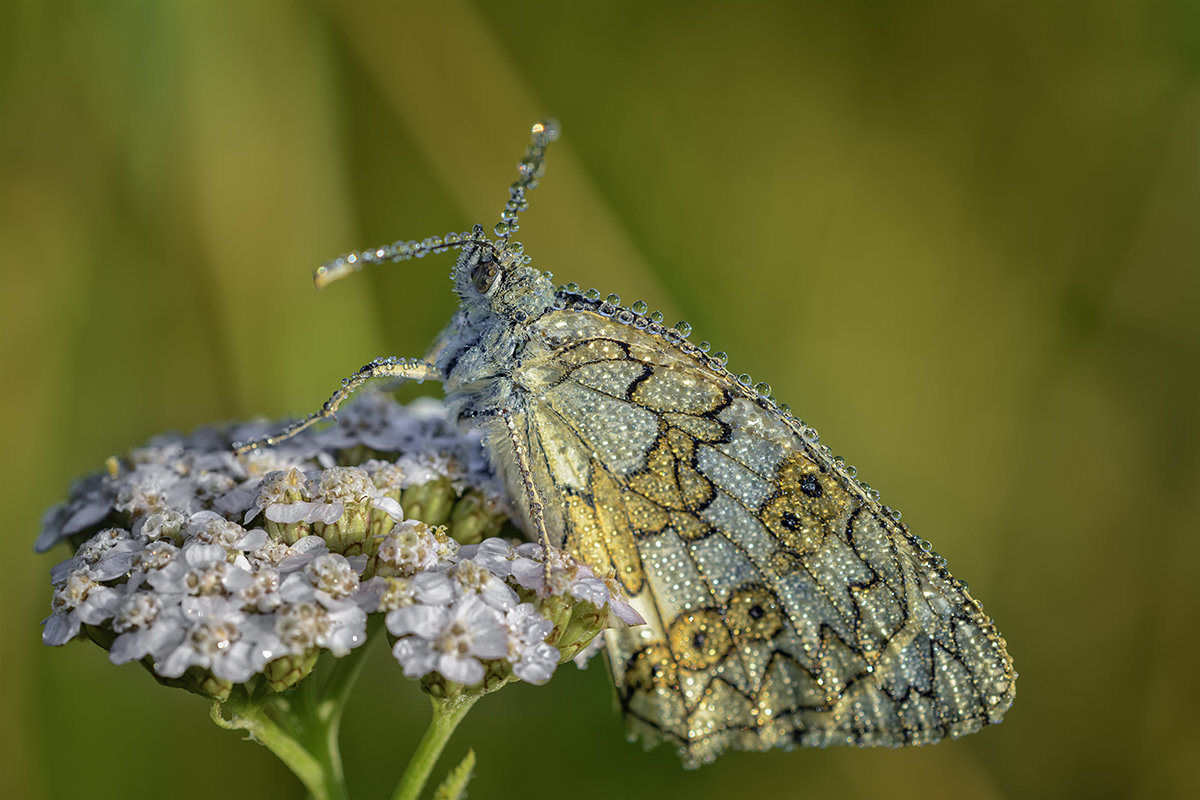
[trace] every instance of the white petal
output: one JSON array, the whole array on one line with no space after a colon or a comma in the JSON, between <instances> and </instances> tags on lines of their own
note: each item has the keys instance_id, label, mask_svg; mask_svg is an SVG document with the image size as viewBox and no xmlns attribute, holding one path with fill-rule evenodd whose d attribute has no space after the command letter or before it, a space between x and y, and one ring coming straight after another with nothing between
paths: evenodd
<instances>
[{"instance_id":1,"label":"white petal","mask_svg":"<svg viewBox=\"0 0 1200 800\"><path fill-rule=\"evenodd\" d=\"M424 639L431 639L444 629L451 618L451 610L441 607L418 605L412 605L389 612L385 619L387 629L395 636L414 634Z\"/></svg>"},{"instance_id":2,"label":"white petal","mask_svg":"<svg viewBox=\"0 0 1200 800\"><path fill-rule=\"evenodd\" d=\"M42 637L43 643L49 646L60 646L74 638L79 632L81 625L80 621L73 613L56 613L46 619Z\"/></svg>"},{"instance_id":3,"label":"white petal","mask_svg":"<svg viewBox=\"0 0 1200 800\"><path fill-rule=\"evenodd\" d=\"M398 640L393 647L393 655L403 668L406 677L415 678L422 677L435 669L437 661L437 655L426 641L412 637L406 637Z\"/></svg>"},{"instance_id":4,"label":"white petal","mask_svg":"<svg viewBox=\"0 0 1200 800\"><path fill-rule=\"evenodd\" d=\"M115 553L104 558L90 570L90 574L93 579L99 581L107 581L129 573L132 569L133 553Z\"/></svg>"},{"instance_id":5,"label":"white petal","mask_svg":"<svg viewBox=\"0 0 1200 800\"><path fill-rule=\"evenodd\" d=\"M513 562L511 572L513 577L519 585L525 588L539 590L545 586L545 564L541 562L523 558Z\"/></svg>"},{"instance_id":6,"label":"white petal","mask_svg":"<svg viewBox=\"0 0 1200 800\"><path fill-rule=\"evenodd\" d=\"M310 602L315 600L315 588L309 579L301 573L293 573L285 578L279 588L279 595L287 603Z\"/></svg>"},{"instance_id":7,"label":"white petal","mask_svg":"<svg viewBox=\"0 0 1200 800\"><path fill-rule=\"evenodd\" d=\"M264 510L267 520L281 524L293 524L307 519L314 507L321 504L310 502L296 501L289 503L272 503L267 505Z\"/></svg>"},{"instance_id":8,"label":"white petal","mask_svg":"<svg viewBox=\"0 0 1200 800\"><path fill-rule=\"evenodd\" d=\"M241 488L234 488L214 500L214 506L222 512L231 516L248 508L250 516L244 522L256 515L260 509L256 506L252 505L255 498L253 494Z\"/></svg>"},{"instance_id":9,"label":"white petal","mask_svg":"<svg viewBox=\"0 0 1200 800\"><path fill-rule=\"evenodd\" d=\"M73 557L56 564L51 570L51 584L57 586L65 582L70 572L77 568L79 565L78 559Z\"/></svg>"},{"instance_id":10,"label":"white petal","mask_svg":"<svg viewBox=\"0 0 1200 800\"><path fill-rule=\"evenodd\" d=\"M500 579L493 577L478 596L491 607L504 611L514 608L519 604L519 598L514 590Z\"/></svg>"},{"instance_id":11,"label":"white petal","mask_svg":"<svg viewBox=\"0 0 1200 800\"><path fill-rule=\"evenodd\" d=\"M89 591L86 599L75 612L79 621L86 624L97 625L111 618L116 611L121 599L121 594L113 588L101 586L96 586Z\"/></svg>"},{"instance_id":12,"label":"white petal","mask_svg":"<svg viewBox=\"0 0 1200 800\"><path fill-rule=\"evenodd\" d=\"M294 555L318 553L327 549L326 543L322 537L314 535L309 535L299 539L289 548Z\"/></svg>"},{"instance_id":13,"label":"white petal","mask_svg":"<svg viewBox=\"0 0 1200 800\"><path fill-rule=\"evenodd\" d=\"M385 513L393 519L397 521L403 520L403 511L399 502L393 498L387 497L380 497L372 500L372 505Z\"/></svg>"},{"instance_id":14,"label":"white petal","mask_svg":"<svg viewBox=\"0 0 1200 800\"><path fill-rule=\"evenodd\" d=\"M259 549L266 545L269 539L267 532L260 528L248 531L243 537L234 543L234 548L240 551L254 551Z\"/></svg>"},{"instance_id":15,"label":"white petal","mask_svg":"<svg viewBox=\"0 0 1200 800\"><path fill-rule=\"evenodd\" d=\"M626 624L632 626L645 625L646 621L638 611L625 600L614 593L610 593L609 602L612 615Z\"/></svg>"},{"instance_id":16,"label":"white petal","mask_svg":"<svg viewBox=\"0 0 1200 800\"><path fill-rule=\"evenodd\" d=\"M427 605L449 605L455 598L455 584L446 572L427 572L417 574L411 578L411 585L418 600Z\"/></svg>"},{"instance_id":17,"label":"white petal","mask_svg":"<svg viewBox=\"0 0 1200 800\"><path fill-rule=\"evenodd\" d=\"M468 657L458 657L443 653L437 662L437 671L450 680L466 685L472 685L480 682L484 676L484 668L478 660Z\"/></svg>"},{"instance_id":18,"label":"white petal","mask_svg":"<svg viewBox=\"0 0 1200 800\"><path fill-rule=\"evenodd\" d=\"M547 682L553 674L561 655L557 649L549 645L541 644L526 652L525 656L513 669L514 674L522 680L535 685L541 685Z\"/></svg>"},{"instance_id":19,"label":"white petal","mask_svg":"<svg viewBox=\"0 0 1200 800\"><path fill-rule=\"evenodd\" d=\"M485 659L496 659L503 658L508 652L509 638L507 629L503 627L495 627L478 632L473 638L470 649L472 655Z\"/></svg>"},{"instance_id":20,"label":"white petal","mask_svg":"<svg viewBox=\"0 0 1200 800\"><path fill-rule=\"evenodd\" d=\"M324 644L334 656L341 657L347 654L354 648L363 643L366 639L365 630L365 617L362 625L348 625L336 628Z\"/></svg>"},{"instance_id":21,"label":"white petal","mask_svg":"<svg viewBox=\"0 0 1200 800\"><path fill-rule=\"evenodd\" d=\"M109 651L109 659L112 664L119 665L143 658L148 652L148 637L141 631L137 631L120 635L115 639Z\"/></svg>"},{"instance_id":22,"label":"white petal","mask_svg":"<svg viewBox=\"0 0 1200 800\"><path fill-rule=\"evenodd\" d=\"M322 522L326 524L335 524L343 517L345 509L344 502L337 501L332 503L322 504L311 513L309 517L309 521L318 522Z\"/></svg>"},{"instance_id":23,"label":"white petal","mask_svg":"<svg viewBox=\"0 0 1200 800\"><path fill-rule=\"evenodd\" d=\"M204 666L199 656L190 645L185 643L172 651L161 661L155 663L154 668L157 673L163 677L174 678L181 677L186 670L194 664Z\"/></svg>"},{"instance_id":24,"label":"white petal","mask_svg":"<svg viewBox=\"0 0 1200 800\"><path fill-rule=\"evenodd\" d=\"M186 544L183 550L184 559L191 567L206 567L225 562L227 555L225 548L216 544L204 544L197 542Z\"/></svg>"},{"instance_id":25,"label":"white petal","mask_svg":"<svg viewBox=\"0 0 1200 800\"><path fill-rule=\"evenodd\" d=\"M586 577L575 581L570 588L570 594L576 598L588 602L597 608L603 608L610 598L607 587L603 581L594 577Z\"/></svg>"}]
</instances>

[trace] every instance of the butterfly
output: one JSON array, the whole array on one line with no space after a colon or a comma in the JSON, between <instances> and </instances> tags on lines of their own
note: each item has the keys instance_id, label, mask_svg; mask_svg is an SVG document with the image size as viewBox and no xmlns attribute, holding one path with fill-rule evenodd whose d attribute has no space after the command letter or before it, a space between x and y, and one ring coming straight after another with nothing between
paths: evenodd
<instances>
[{"instance_id":1,"label":"butterfly","mask_svg":"<svg viewBox=\"0 0 1200 800\"><path fill-rule=\"evenodd\" d=\"M978 603L923 540L915 536L865 483L762 385L727 371L725 355L691 342L685 322L669 328L641 302L625 307L617 296L552 284L512 238L545 165L545 150L560 132L556 122L538 122L492 239L479 224L472 231L393 244L344 256L320 266L314 277L319 287L373 264L460 250L452 275L460 307L423 359L379 358L354 373L320 411L269 438L241 448L271 445L333 415L340 403L369 379L441 380L449 413L461 425L483 429L486 453L512 497L528 536L563 549L618 580L648 624L605 633L607 657L630 729L650 742L669 740L689 767L710 762L726 749L757 750L798 745L914 745L965 735L1000 720L1014 699L1016 674L1004 640Z\"/></svg>"}]
</instances>

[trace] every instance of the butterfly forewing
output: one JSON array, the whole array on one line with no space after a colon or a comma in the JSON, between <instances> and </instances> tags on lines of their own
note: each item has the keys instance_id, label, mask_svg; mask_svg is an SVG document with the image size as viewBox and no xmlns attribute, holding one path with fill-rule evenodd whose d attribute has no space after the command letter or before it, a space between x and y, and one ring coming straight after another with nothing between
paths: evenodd
<instances>
[{"instance_id":1,"label":"butterfly forewing","mask_svg":"<svg viewBox=\"0 0 1200 800\"><path fill-rule=\"evenodd\" d=\"M1003 641L978 605L929 548L888 515L840 465L806 437L802 425L745 386L683 338L635 313L601 314L602 304L563 290L556 307L530 323L528 345L512 373L513 386L526 399L517 424L528 445L531 476L544 505L550 537L602 571L611 568L649 625L608 633L608 655L624 709L638 733L674 741L690 764L710 761L726 748L761 749L790 744L904 745L928 742L973 731L1001 716L1013 699L1014 675Z\"/></svg>"}]
</instances>

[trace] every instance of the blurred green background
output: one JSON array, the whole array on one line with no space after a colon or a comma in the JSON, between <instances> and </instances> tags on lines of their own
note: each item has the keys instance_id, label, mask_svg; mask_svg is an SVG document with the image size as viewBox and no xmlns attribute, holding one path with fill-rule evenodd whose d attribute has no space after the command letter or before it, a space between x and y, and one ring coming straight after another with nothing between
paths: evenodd
<instances>
[{"instance_id":1,"label":"blurred green background","mask_svg":"<svg viewBox=\"0 0 1200 800\"><path fill-rule=\"evenodd\" d=\"M0 301L2 416L14 443L1 480L12 569L4 588L0 780L5 797L301 797L301 788L264 750L210 724L202 700L158 687L138 667L112 667L96 647L42 648L37 623L48 611L50 557L30 553L42 510L63 497L71 479L158 432L232 418L304 413L318 406L344 375L377 354L419 355L452 311L448 257L380 270L316 294L308 281L314 264L341 251L494 222L533 120L553 112L565 127L520 233L529 253L559 279L646 300L732 354L731 367L767 381L943 554L1000 624L1022 677L1006 723L966 739L919 750L731 754L699 772L682 772L672 752L627 745L603 668L564 669L547 688L512 687L480 704L447 750L456 759L471 743L481 758L471 798L992 797L1196 797L1200 753L1197 624L1200 502L1200 2L919 2L659 3L7 2L0 5ZM355 797L384 797L426 722L426 702L380 650L348 712L344 742Z\"/></svg>"}]
</instances>

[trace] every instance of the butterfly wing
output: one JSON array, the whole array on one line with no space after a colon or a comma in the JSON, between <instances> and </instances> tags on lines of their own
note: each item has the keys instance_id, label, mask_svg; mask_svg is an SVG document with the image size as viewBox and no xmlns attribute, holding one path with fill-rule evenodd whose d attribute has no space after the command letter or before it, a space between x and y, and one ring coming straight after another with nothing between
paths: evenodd
<instances>
[{"instance_id":1,"label":"butterfly wing","mask_svg":"<svg viewBox=\"0 0 1200 800\"><path fill-rule=\"evenodd\" d=\"M940 558L881 507L801 424L746 387L680 336L623 309L603 314L595 301L564 293L561 304L530 325L531 342L512 378L526 401L520 420L551 538L601 571L611 568L649 625L607 633L607 650L621 704L634 730L650 740L670 739L688 764L708 763L727 748L754 750L798 744L906 745L962 735L999 720L1013 700L1015 675L1004 641L963 584L951 576Z\"/></svg>"}]
</instances>

